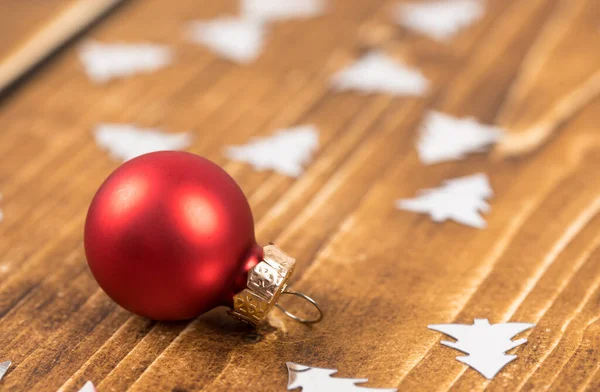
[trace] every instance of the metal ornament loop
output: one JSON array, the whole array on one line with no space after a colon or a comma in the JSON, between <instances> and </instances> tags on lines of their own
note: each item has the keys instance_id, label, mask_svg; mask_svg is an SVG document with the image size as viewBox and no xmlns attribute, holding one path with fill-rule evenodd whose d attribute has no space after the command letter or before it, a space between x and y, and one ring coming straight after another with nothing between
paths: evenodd
<instances>
[{"instance_id":1,"label":"metal ornament loop","mask_svg":"<svg viewBox=\"0 0 600 392\"><path fill-rule=\"evenodd\" d=\"M241 321L257 327L264 321L272 308L276 306L287 316L301 323L310 324L320 321L323 317L323 311L315 300L302 293L288 290L288 282L294 270L296 261L273 244L263 247L263 259L248 272L246 288L233 296L233 309L228 313L233 317ZM278 298L284 294L295 295L308 301L319 311L319 317L312 319L305 319L291 313L278 304Z\"/></svg>"},{"instance_id":2,"label":"metal ornament loop","mask_svg":"<svg viewBox=\"0 0 600 392\"><path fill-rule=\"evenodd\" d=\"M288 317L292 319L301 323L308 324L313 324L318 322L322 320L324 314L321 308L315 300L308 296L300 292L294 291L288 291L287 288L281 292L281 295L287 294L296 296L302 298L312 304L319 314L316 318L310 319L302 318L288 311L284 308L278 302L274 305L280 310Z\"/></svg>"}]
</instances>

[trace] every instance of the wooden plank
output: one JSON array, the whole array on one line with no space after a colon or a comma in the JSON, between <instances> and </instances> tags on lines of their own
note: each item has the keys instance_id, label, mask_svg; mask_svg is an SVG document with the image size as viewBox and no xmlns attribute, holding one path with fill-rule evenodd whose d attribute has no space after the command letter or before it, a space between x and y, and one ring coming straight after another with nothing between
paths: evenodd
<instances>
[{"instance_id":1,"label":"wooden plank","mask_svg":"<svg viewBox=\"0 0 600 392\"><path fill-rule=\"evenodd\" d=\"M3 390L76 390L90 379L103 391L284 391L287 379L284 361L338 369L340 377L368 377L370 387L398 387L400 391L597 390L600 384L599 355L600 247L600 185L596 179L600 166L599 101L585 100L530 154L516 160L495 160L483 155L456 162L423 167L415 153L416 130L426 110L433 109L504 125L511 134L520 134L545 118L556 118L560 101L572 106L572 91L595 74L600 55L595 49L600 9L595 0L489 1L484 19L447 43L438 43L389 25L389 12L396 0L335 1L327 17L273 24L264 53L256 63L242 67L217 58L206 49L186 43L180 29L186 21L236 13L236 1L152 0L132 3L86 36L105 41L150 41L174 46L178 63L159 71L97 86L86 78L73 47L54 59L43 74L25 84L0 106L0 207L6 216L0 227L0 360L11 359L14 364L0 385ZM308 328L273 312L269 323L255 334L217 309L190 322L158 323L132 315L115 305L99 288L87 269L81 239L85 211L98 185L118 164L95 146L90 130L96 123L113 121L194 133L196 139L190 150L220 163L243 186L254 211L259 242L273 241L300 260L294 287L317 298L327 312L323 322ZM429 323L472 322L474 318L489 318L491 322L516 321L537 323L526 335L530 343L514 350L519 357L490 382L454 359L459 353L439 344L440 335L425 328ZM450 178L478 172L488 173L495 192L485 231L450 223L434 223L427 217L394 209L394 201ZM364 51L366 41L422 69L433 84L430 93L421 99L330 92L328 78ZM292 179L224 159L224 145L246 142L252 136L269 134L277 128L312 122L321 130L321 147L303 177Z\"/></svg>"},{"instance_id":2,"label":"wooden plank","mask_svg":"<svg viewBox=\"0 0 600 392\"><path fill-rule=\"evenodd\" d=\"M0 32L4 38L0 43L0 57L4 59L12 52L33 36L37 32L39 28L45 24L61 10L65 5L69 5L70 1L52 0L42 2L31 0L5 0L2 5L2 12L0 16L2 23L0 23Z\"/></svg>"},{"instance_id":3,"label":"wooden plank","mask_svg":"<svg viewBox=\"0 0 600 392\"><path fill-rule=\"evenodd\" d=\"M4 39L0 44L0 93L10 85L76 35L114 7L123 0L75 0L61 1L53 0L43 3L27 1L12 1L8 4L4 4L0 16L0 32Z\"/></svg>"}]
</instances>

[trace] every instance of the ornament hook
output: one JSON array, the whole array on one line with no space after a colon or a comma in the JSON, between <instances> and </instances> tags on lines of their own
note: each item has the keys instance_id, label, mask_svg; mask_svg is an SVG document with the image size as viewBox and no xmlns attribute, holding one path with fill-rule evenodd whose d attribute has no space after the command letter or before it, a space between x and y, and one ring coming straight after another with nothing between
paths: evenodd
<instances>
[{"instance_id":1,"label":"ornament hook","mask_svg":"<svg viewBox=\"0 0 600 392\"><path fill-rule=\"evenodd\" d=\"M274 305L279 309L288 317L292 319L301 323L308 324L313 324L318 322L322 320L324 314L320 306L315 300L308 296L300 292L294 291L288 291L287 288L281 292L281 295L293 295L301 298L307 301L312 304L319 314L315 318L309 319L300 317L286 310L283 306L278 303Z\"/></svg>"},{"instance_id":2,"label":"ornament hook","mask_svg":"<svg viewBox=\"0 0 600 392\"><path fill-rule=\"evenodd\" d=\"M306 324L318 323L323 317L323 311L315 300L302 293L289 290L287 283L295 268L295 260L286 254L275 245L264 246L263 259L248 272L246 288L233 297L233 309L228 313L233 317L256 327L262 323L273 306L277 306L285 315L294 320ZM319 314L314 318L302 318L284 309L278 302L279 297L284 294L297 296L311 303L317 310Z\"/></svg>"}]
</instances>

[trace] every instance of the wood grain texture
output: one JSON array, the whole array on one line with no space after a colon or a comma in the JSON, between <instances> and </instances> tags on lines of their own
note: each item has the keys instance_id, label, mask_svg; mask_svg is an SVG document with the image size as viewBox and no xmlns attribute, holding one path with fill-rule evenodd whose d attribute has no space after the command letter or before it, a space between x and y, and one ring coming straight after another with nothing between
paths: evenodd
<instances>
[{"instance_id":1,"label":"wood grain texture","mask_svg":"<svg viewBox=\"0 0 600 392\"><path fill-rule=\"evenodd\" d=\"M0 386L1 391L76 391L89 379L102 391L284 391L287 384L286 361L339 369L339 377L369 377L369 387L398 387L400 391L600 390L600 183L597 178L600 167L599 101L591 99L562 121L550 139L531 154L516 160L494 160L481 154L458 162L423 167L415 152L416 130L426 110L433 109L503 125L516 135L545 116L599 68L600 8L597 0L489 0L485 18L449 42L438 43L389 25L389 12L396 0L333 1L330 14L322 18L273 24L264 53L256 63L243 68L218 58L203 48L186 43L181 28L186 21L236 13L236 1L152 0L133 2L86 35L102 41L150 41L174 46L178 62L157 72L97 86L86 79L74 48L69 48L18 89L0 106L0 206L6 217L0 225L0 358L14 363ZM269 324L255 333L231 319L219 308L190 322L158 323L132 315L116 306L97 286L86 265L81 238L86 209L97 187L118 164L95 146L90 129L98 122L127 122L174 131L192 130L196 140L190 150L221 164L241 184L254 210L259 243L275 242L299 260L293 287L316 297L328 313L321 323L308 328L273 312ZM474 318L489 318L491 322L518 321L538 324L524 335L530 342L514 350L519 357L490 382L455 359L457 351L439 345L440 335L426 328L431 323L472 322ZM495 193L485 231L450 223L435 224L427 217L394 209L394 201L450 178L479 172L489 174ZM383 95L335 94L326 87L329 77L373 45L422 69L433 84L430 93L424 98L394 98ZM276 128L314 122L321 131L321 147L304 175L294 180L224 159L224 145L245 143L252 136L271 134Z\"/></svg>"},{"instance_id":2,"label":"wood grain texture","mask_svg":"<svg viewBox=\"0 0 600 392\"><path fill-rule=\"evenodd\" d=\"M27 0L17 2L9 1L3 5L2 24L0 31L7 38L0 43L0 94L6 89L65 44L119 4L123 0L80 0L37 2Z\"/></svg>"}]
</instances>

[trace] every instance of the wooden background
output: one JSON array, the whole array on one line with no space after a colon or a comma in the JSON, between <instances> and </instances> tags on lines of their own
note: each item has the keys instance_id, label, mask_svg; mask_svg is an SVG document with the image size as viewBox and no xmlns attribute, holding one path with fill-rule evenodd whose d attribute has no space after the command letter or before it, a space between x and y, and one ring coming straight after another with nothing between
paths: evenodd
<instances>
[{"instance_id":1,"label":"wooden background","mask_svg":"<svg viewBox=\"0 0 600 392\"><path fill-rule=\"evenodd\" d=\"M326 17L277 23L272 27L263 56L252 66L235 66L186 41L181 28L186 21L237 12L235 0L140 0L126 3L84 36L104 41L150 41L175 46L178 62L162 71L95 86L85 76L73 44L3 98L0 110L0 206L6 217L0 225L0 361L10 359L14 364L0 384L1 391L75 391L90 379L102 391L284 391L287 383L286 361L339 369L338 377L369 377L368 387L398 387L399 391L600 390L600 132L600 100L587 99L569 118L552 116L557 104L597 71L600 63L600 3L596 0L488 0L485 18L444 45L392 26L387 20L395 0L336 0ZM82 244L82 227L88 205L97 187L118 164L94 144L91 130L98 122L126 122L173 131L192 131L196 139L190 150L220 163L241 184L253 208L260 243L273 241L299 260L294 286L318 299L328 314L321 323L307 328L274 312L269 325L254 334L218 309L191 322L157 323L127 313L102 294L87 267ZM419 162L414 147L418 126L427 108L506 126L512 134L526 133L543 118L554 118L552 138L531 153L507 160L478 155L462 161L426 167ZM536 328L523 334L530 342L514 350L519 356L491 382L454 359L460 353L439 344L441 334L426 329L429 323L472 323L474 318L537 323ZM394 200L412 196L421 188L437 186L442 180L478 172L489 174L495 194L485 231L450 223L436 224L427 217L394 209ZM373 46L419 67L433 83L430 94L422 98L394 98L383 95L337 94L328 90L328 77ZM224 159L223 146L246 143L250 136L271 134L276 128L314 122L321 131L321 146L302 178L295 180ZM0 1L0 54L4 56L56 11L58 1L4 0Z\"/></svg>"}]
</instances>

